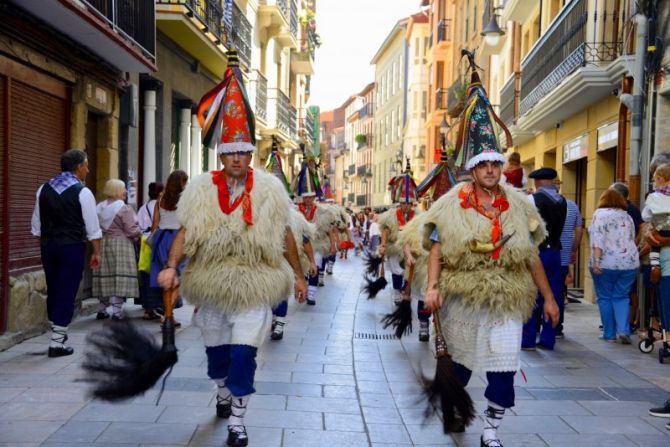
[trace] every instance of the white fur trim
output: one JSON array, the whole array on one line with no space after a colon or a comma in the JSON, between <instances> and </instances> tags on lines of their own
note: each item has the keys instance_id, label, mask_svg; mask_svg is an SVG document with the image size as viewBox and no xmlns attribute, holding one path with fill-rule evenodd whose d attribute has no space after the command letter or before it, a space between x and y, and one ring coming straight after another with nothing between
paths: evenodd
<instances>
[{"instance_id":1,"label":"white fur trim","mask_svg":"<svg viewBox=\"0 0 670 447\"><path fill-rule=\"evenodd\" d=\"M507 161L503 154L496 152L483 152L473 157L468 160L465 166L466 170L471 170L479 164L486 161L496 161L500 162L504 164Z\"/></svg>"},{"instance_id":2,"label":"white fur trim","mask_svg":"<svg viewBox=\"0 0 670 447\"><path fill-rule=\"evenodd\" d=\"M241 152L254 152L256 148L254 145L249 142L230 142L228 143L219 143L217 146L217 153L218 155L230 153Z\"/></svg>"},{"instance_id":3,"label":"white fur trim","mask_svg":"<svg viewBox=\"0 0 670 447\"><path fill-rule=\"evenodd\" d=\"M312 191L313 192L306 192L300 195L300 197L315 197L316 195L316 193Z\"/></svg>"}]
</instances>

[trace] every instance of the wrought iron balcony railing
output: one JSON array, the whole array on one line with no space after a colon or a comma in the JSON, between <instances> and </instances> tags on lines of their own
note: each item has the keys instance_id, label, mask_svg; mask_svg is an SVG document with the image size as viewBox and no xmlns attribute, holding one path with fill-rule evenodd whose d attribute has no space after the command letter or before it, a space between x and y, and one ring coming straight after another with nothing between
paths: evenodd
<instances>
[{"instance_id":1,"label":"wrought iron balcony railing","mask_svg":"<svg viewBox=\"0 0 670 447\"><path fill-rule=\"evenodd\" d=\"M290 0L290 7L285 14L289 22L290 30L296 41L298 40L298 6L296 0Z\"/></svg>"},{"instance_id":2,"label":"wrought iron balcony railing","mask_svg":"<svg viewBox=\"0 0 670 447\"><path fill-rule=\"evenodd\" d=\"M515 72L500 90L500 111L499 115L502 121L508 126L514 122L516 118L516 113L518 109L517 104L517 91L516 87L518 75Z\"/></svg>"},{"instance_id":3,"label":"wrought iron balcony railing","mask_svg":"<svg viewBox=\"0 0 670 447\"><path fill-rule=\"evenodd\" d=\"M435 110L448 110L448 105L449 90L442 88L438 88L435 93Z\"/></svg>"},{"instance_id":4,"label":"wrought iron balcony railing","mask_svg":"<svg viewBox=\"0 0 670 447\"><path fill-rule=\"evenodd\" d=\"M463 81L459 78L449 87L447 97L448 95L447 104L447 110L451 110L461 101L463 93Z\"/></svg>"},{"instance_id":5,"label":"wrought iron balcony railing","mask_svg":"<svg viewBox=\"0 0 670 447\"><path fill-rule=\"evenodd\" d=\"M353 203L354 203L356 198L356 194L354 193L348 193L347 200L348 198L348 202Z\"/></svg>"},{"instance_id":6,"label":"wrought iron balcony railing","mask_svg":"<svg viewBox=\"0 0 670 447\"><path fill-rule=\"evenodd\" d=\"M348 167L347 175L352 176L356 174L356 168L355 164L350 164Z\"/></svg>"},{"instance_id":7,"label":"wrought iron balcony railing","mask_svg":"<svg viewBox=\"0 0 670 447\"><path fill-rule=\"evenodd\" d=\"M229 15L228 10L224 15L224 27L225 43L228 48L235 48L242 63L247 67L251 67L251 43L252 27L245 15L235 3L232 2L227 5L233 5Z\"/></svg>"},{"instance_id":8,"label":"wrought iron balcony railing","mask_svg":"<svg viewBox=\"0 0 670 447\"><path fill-rule=\"evenodd\" d=\"M115 31L131 41L141 50L145 57L155 61L155 44L156 40L155 15L155 7L154 2L134 2L119 0L80 0L97 11L105 21L109 23Z\"/></svg>"},{"instance_id":9,"label":"wrought iron balcony railing","mask_svg":"<svg viewBox=\"0 0 670 447\"><path fill-rule=\"evenodd\" d=\"M256 116L264 120L268 119L267 118L267 108L268 96L267 80L260 71L256 70L257 79L256 84Z\"/></svg>"},{"instance_id":10,"label":"wrought iron balcony railing","mask_svg":"<svg viewBox=\"0 0 670 447\"><path fill-rule=\"evenodd\" d=\"M356 206L366 206L367 204L367 196L364 194L360 195L357 195L356 198Z\"/></svg>"},{"instance_id":11,"label":"wrought iron balcony railing","mask_svg":"<svg viewBox=\"0 0 670 447\"><path fill-rule=\"evenodd\" d=\"M310 145L315 143L314 126L314 118L311 112L306 108L300 109L299 136L304 138L309 141Z\"/></svg>"},{"instance_id":12,"label":"wrought iron balcony railing","mask_svg":"<svg viewBox=\"0 0 670 447\"><path fill-rule=\"evenodd\" d=\"M372 105L373 104L369 103L361 107L358 112L359 114L359 119L362 119L369 116L371 117L373 114L373 110Z\"/></svg>"},{"instance_id":13,"label":"wrought iron balcony railing","mask_svg":"<svg viewBox=\"0 0 670 447\"><path fill-rule=\"evenodd\" d=\"M578 69L589 64L595 65L615 60L621 54L621 37L614 34L615 29L620 34L624 28L625 18L603 8L589 13L587 0L575 0L564 8L548 30L540 38L531 51L521 63L522 76L519 112L522 116L548 94L564 79ZM590 27L599 31L594 41L587 41Z\"/></svg>"},{"instance_id":14,"label":"wrought iron balcony railing","mask_svg":"<svg viewBox=\"0 0 670 447\"><path fill-rule=\"evenodd\" d=\"M438 22L437 29L437 43L445 41L451 41L451 27L452 19L443 19Z\"/></svg>"},{"instance_id":15,"label":"wrought iron balcony railing","mask_svg":"<svg viewBox=\"0 0 670 447\"><path fill-rule=\"evenodd\" d=\"M297 139L297 110L294 106L290 104L290 100L286 96L286 100L289 101L288 112L288 132L289 138L293 139L293 140Z\"/></svg>"}]
</instances>

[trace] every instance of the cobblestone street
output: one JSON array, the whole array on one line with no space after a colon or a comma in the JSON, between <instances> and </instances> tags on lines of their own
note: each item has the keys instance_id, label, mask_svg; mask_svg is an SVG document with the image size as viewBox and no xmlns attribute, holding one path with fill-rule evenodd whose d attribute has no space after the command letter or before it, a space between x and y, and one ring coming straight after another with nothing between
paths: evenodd
<instances>
[{"instance_id":1,"label":"cobblestone street","mask_svg":"<svg viewBox=\"0 0 670 447\"><path fill-rule=\"evenodd\" d=\"M390 338L378 323L382 315L392 309L388 289L372 302L359 295L362 265L358 258L336 262L334 276L326 277L326 287L319 290L316 307L291 304L284 340L277 342L268 341L259 354L256 378L257 394L251 398L247 421L251 446L383 446L436 445L478 446L482 423L481 417L463 435L445 436L437 417L424 420L425 402L421 400L420 376L432 374L434 363L427 343L419 343L416 332L401 342ZM77 382L85 335L101 324L90 316L71 325L70 342L75 349L74 356L50 359L44 355L49 342L46 335L29 340L0 354L0 446L119 446L224 445L227 434L226 422L215 417L214 385L206 378L205 356L199 329L190 325L191 306L178 309L176 318L184 323L178 333L179 361L168 380L159 406L155 405L157 389L126 403L109 404L88 400L85 385ZM669 366L659 364L655 352L649 356L639 352L636 345L624 346L599 340L597 307L585 304L569 304L566 319L566 339L559 340L556 351L522 352L526 383L520 373L516 377L517 406L504 418L500 433L505 446L670 446L670 431L664 429L667 420L647 416L648 407L664 403L670 392ZM481 415L485 401L483 395L485 383L481 375L474 376L468 388ZM127 305L126 310L137 322L158 334L158 323L141 321L139 306Z\"/></svg>"}]
</instances>

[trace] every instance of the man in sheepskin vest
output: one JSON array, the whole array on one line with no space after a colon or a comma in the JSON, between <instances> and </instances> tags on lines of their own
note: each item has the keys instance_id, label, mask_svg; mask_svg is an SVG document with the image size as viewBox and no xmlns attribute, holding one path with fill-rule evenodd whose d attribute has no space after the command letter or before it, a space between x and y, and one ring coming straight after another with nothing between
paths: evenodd
<instances>
[{"instance_id":1,"label":"man in sheepskin vest","mask_svg":"<svg viewBox=\"0 0 670 447\"><path fill-rule=\"evenodd\" d=\"M159 276L159 284L167 290L181 284L181 293L198 308L194 315L194 324L201 328L208 360L208 375L218 385L216 415L228 420L228 446L245 446L249 443L244 420L249 397L254 393L255 357L270 328L272 317L272 308L285 298L295 283L295 298L301 302L305 299L307 291L293 234L289 229L289 199L285 189L278 179L272 175L250 167L255 141L254 117L247 101L235 52L229 52L229 64L222 82L204 96L198 107L205 145L216 147L224 169L196 176L187 186L178 202L177 213L182 226L172 244L167 264ZM175 269L185 255L189 257L180 279Z\"/></svg>"},{"instance_id":2,"label":"man in sheepskin vest","mask_svg":"<svg viewBox=\"0 0 670 447\"><path fill-rule=\"evenodd\" d=\"M392 178L389 183L392 201L398 204L397 208L393 207L378 216L378 222L381 232L381 241L378 251L380 256L385 257L386 265L392 276L393 300L396 305L400 303L402 290L404 285L404 271L403 248L398 242L398 233L415 215L414 206L417 202L416 193L416 185L411 175L411 170L408 161L405 173ZM427 323L424 331L428 330Z\"/></svg>"},{"instance_id":3,"label":"man in sheepskin vest","mask_svg":"<svg viewBox=\"0 0 670 447\"><path fill-rule=\"evenodd\" d=\"M316 228L312 242L315 261L319 272L315 275L310 274L308 278L308 290L307 305L316 305L316 293L319 286L323 286L324 270L327 258L336 253L337 245L337 238L333 224L338 219L335 212L332 208L316 203L316 196L322 197L323 194L319 184L317 175L313 160L305 159L302 164L301 170L297 178L296 195L301 199L298 208L308 222L314 224Z\"/></svg>"},{"instance_id":4,"label":"man in sheepskin vest","mask_svg":"<svg viewBox=\"0 0 670 447\"><path fill-rule=\"evenodd\" d=\"M558 308L538 255L538 247L545 238L545 227L536 209L526 196L511 187L499 184L505 159L499 148L497 129L493 126L495 117L477 74L473 73L465 115L462 120L457 149L459 154L456 165L469 171L474 181L460 183L435 202L425 216L425 244L429 247L426 307L432 311L438 310L455 373L465 387L475 369L485 371L488 383L485 393L489 403L484 413L484 427L480 442L481 447L502 447L497 431L506 409L514 405L514 375L519 368L522 325L534 308L537 288L544 298L544 318L556 325L559 319ZM452 431L462 431L465 427L455 425Z\"/></svg>"}]
</instances>

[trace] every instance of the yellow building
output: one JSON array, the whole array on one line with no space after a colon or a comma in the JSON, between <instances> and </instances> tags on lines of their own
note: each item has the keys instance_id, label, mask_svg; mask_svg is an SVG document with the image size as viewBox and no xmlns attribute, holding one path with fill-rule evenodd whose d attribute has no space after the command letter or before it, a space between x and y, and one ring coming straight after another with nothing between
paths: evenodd
<instances>
[{"instance_id":1,"label":"yellow building","mask_svg":"<svg viewBox=\"0 0 670 447\"><path fill-rule=\"evenodd\" d=\"M372 157L373 163L372 206L391 205L391 198L387 188L390 178L400 172L403 159L402 134L404 124L405 102L405 88L406 72L405 68L406 52L405 38L408 20L406 18L398 21L384 41L370 63L375 65L375 108L374 112L375 132L373 139L374 145Z\"/></svg>"},{"instance_id":2,"label":"yellow building","mask_svg":"<svg viewBox=\"0 0 670 447\"><path fill-rule=\"evenodd\" d=\"M512 132L515 150L519 152L527 171L544 166L555 167L562 182L561 193L577 203L588 225L601 193L617 179L627 179L627 142L620 149L620 161L617 167L617 141L619 133L628 127L619 128L618 120L621 104L615 95L622 87L622 80L632 67L631 47L624 48L624 36L633 36L632 29L626 21L629 16L628 2L621 0L607 0L598 4L585 0L544 0L537 2L510 0L501 11L501 22L506 24L507 32L502 42L491 53L501 52L510 63L493 65L497 69L491 76L502 82L496 99L500 106L500 115ZM595 301L588 266L588 237L584 237L579 256L575 286L585 288L585 299Z\"/></svg>"}]
</instances>

